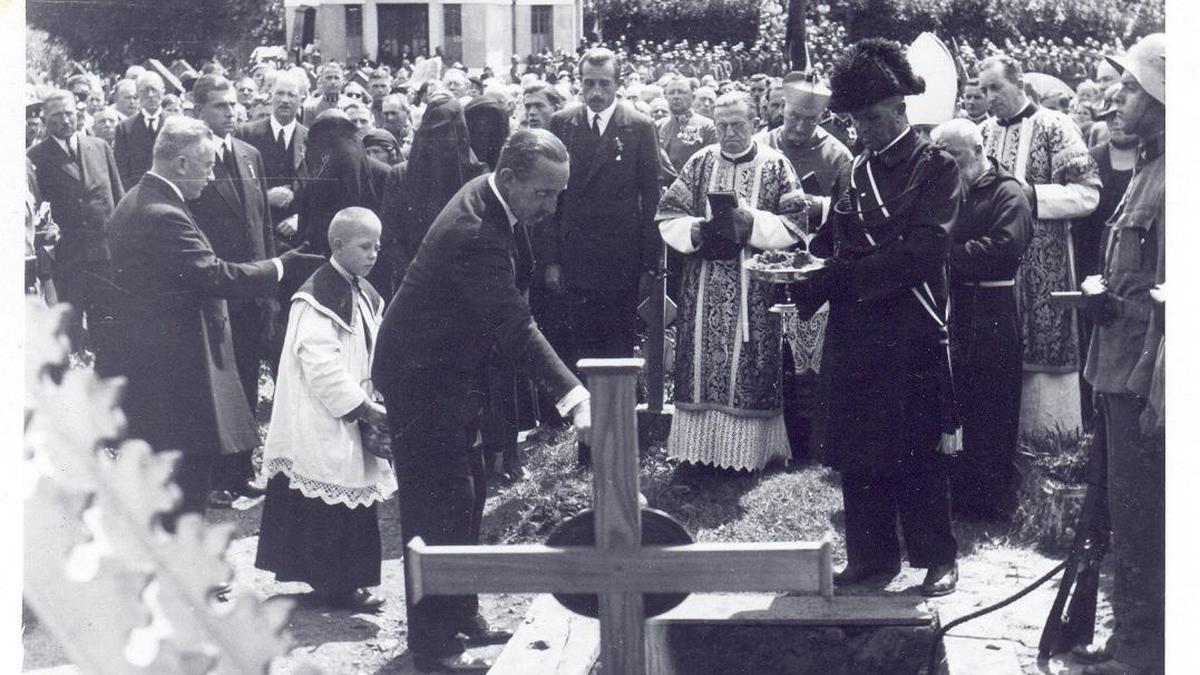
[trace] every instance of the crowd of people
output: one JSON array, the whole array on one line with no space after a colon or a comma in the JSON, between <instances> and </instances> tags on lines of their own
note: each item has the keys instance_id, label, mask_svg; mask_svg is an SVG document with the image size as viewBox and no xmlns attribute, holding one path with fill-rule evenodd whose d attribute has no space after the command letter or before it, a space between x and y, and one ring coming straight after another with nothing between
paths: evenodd
<instances>
[{"instance_id":1,"label":"crowd of people","mask_svg":"<svg viewBox=\"0 0 1200 675\"><path fill-rule=\"evenodd\" d=\"M1019 432L1078 427L1103 414L1117 573L1114 640L1081 652L1097 674L1161 669L1163 592L1162 284L1165 73L1164 37L1157 33L1123 53L1089 54L1075 93L1041 92L1024 76L1066 53L1042 43L968 60L956 118L913 128L904 99L926 90L898 43L875 38L816 55L807 73L789 73L780 49L677 42L613 50L600 45L518 61L507 74L472 73L435 55L411 65L260 62L237 73L211 62L200 70L130 67L119 79L81 72L47 86L27 103L26 291L46 301L73 305L72 346L93 353L98 373L126 377L130 434L183 454L175 476L184 496L179 514L228 505L237 495L266 495L256 564L283 581L306 581L330 606L378 608L381 554L377 507L398 492L403 539L436 544L477 544L488 479L521 480L518 429L576 427L580 465L589 464L590 401L573 364L584 357L632 357L644 332L637 306L662 281L679 308L674 327L674 415L666 451L678 463L756 472L775 462L819 459L841 472L848 564L834 579L841 586L895 577L904 547L911 566L928 569L921 591L932 597L954 592L958 579L952 518L1004 520L1017 508L1015 457ZM480 618L474 596L431 597L415 603L408 595L408 644L420 669L485 669L463 646L507 639ZM745 266L760 252L798 250L825 262L791 288L785 311L779 289L749 277ZM261 370L274 380L273 410L264 446L255 423Z\"/></svg>"}]
</instances>

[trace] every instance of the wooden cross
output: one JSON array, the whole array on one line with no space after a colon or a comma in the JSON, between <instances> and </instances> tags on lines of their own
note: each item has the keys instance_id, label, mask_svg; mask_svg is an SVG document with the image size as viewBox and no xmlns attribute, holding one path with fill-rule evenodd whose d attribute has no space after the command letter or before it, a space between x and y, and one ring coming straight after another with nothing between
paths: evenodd
<instances>
[{"instance_id":1,"label":"wooden cross","mask_svg":"<svg viewBox=\"0 0 1200 675\"><path fill-rule=\"evenodd\" d=\"M635 406L636 375L643 365L640 359L586 359L578 364L587 377L593 412L592 450L595 547L553 547L542 545L485 546L428 546L418 537L410 542L408 552L414 602L426 595L488 593L593 593L599 595L600 651L604 672L623 675L642 675L646 668L644 633L643 594L707 592L798 592L833 597L830 543L774 542L641 546L641 512L639 502L639 469Z\"/></svg>"}]
</instances>

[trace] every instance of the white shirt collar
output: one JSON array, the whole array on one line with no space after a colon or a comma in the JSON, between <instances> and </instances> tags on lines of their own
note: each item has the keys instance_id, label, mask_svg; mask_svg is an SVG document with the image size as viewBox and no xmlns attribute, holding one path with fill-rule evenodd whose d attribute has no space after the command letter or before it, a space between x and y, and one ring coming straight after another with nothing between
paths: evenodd
<instances>
[{"instance_id":1,"label":"white shirt collar","mask_svg":"<svg viewBox=\"0 0 1200 675\"><path fill-rule=\"evenodd\" d=\"M337 261L335 257L331 255L329 259L332 267L349 283L353 284L354 276L350 273Z\"/></svg>"},{"instance_id":2,"label":"white shirt collar","mask_svg":"<svg viewBox=\"0 0 1200 675\"><path fill-rule=\"evenodd\" d=\"M156 173L152 170L148 170L146 173L155 177L169 185L181 201L186 201L182 192L181 189L170 180Z\"/></svg>"},{"instance_id":3,"label":"white shirt collar","mask_svg":"<svg viewBox=\"0 0 1200 675\"><path fill-rule=\"evenodd\" d=\"M912 130L912 126L906 126L904 130L893 140L881 149L875 152L876 155L882 154L894 146Z\"/></svg>"},{"instance_id":4,"label":"white shirt collar","mask_svg":"<svg viewBox=\"0 0 1200 675\"><path fill-rule=\"evenodd\" d=\"M605 133L609 122L617 106L618 102L614 97L614 102L601 112L597 113L585 106L587 112L586 123L589 128L592 126L593 118L598 117L601 136Z\"/></svg>"},{"instance_id":5,"label":"white shirt collar","mask_svg":"<svg viewBox=\"0 0 1200 675\"><path fill-rule=\"evenodd\" d=\"M142 108L140 111L144 119L148 122L155 120L161 117L162 110L161 108L153 113L152 113Z\"/></svg>"},{"instance_id":6,"label":"white shirt collar","mask_svg":"<svg viewBox=\"0 0 1200 675\"><path fill-rule=\"evenodd\" d=\"M272 113L269 118L273 138L277 138L281 129L284 133L284 140L285 144L290 144L293 135L297 124L295 118L287 125L281 125Z\"/></svg>"},{"instance_id":7,"label":"white shirt collar","mask_svg":"<svg viewBox=\"0 0 1200 675\"><path fill-rule=\"evenodd\" d=\"M221 161L225 161L225 153L232 150L232 135L228 135L220 139L220 144L218 150L218 159Z\"/></svg>"},{"instance_id":8,"label":"white shirt collar","mask_svg":"<svg viewBox=\"0 0 1200 675\"><path fill-rule=\"evenodd\" d=\"M517 218L498 189L495 180L495 173L488 174L487 181L490 188L499 201L505 212L510 226L516 226Z\"/></svg>"},{"instance_id":9,"label":"white shirt collar","mask_svg":"<svg viewBox=\"0 0 1200 675\"><path fill-rule=\"evenodd\" d=\"M66 140L53 136L51 136L68 155L72 154L72 147L77 148L78 144L75 134L71 134Z\"/></svg>"}]
</instances>

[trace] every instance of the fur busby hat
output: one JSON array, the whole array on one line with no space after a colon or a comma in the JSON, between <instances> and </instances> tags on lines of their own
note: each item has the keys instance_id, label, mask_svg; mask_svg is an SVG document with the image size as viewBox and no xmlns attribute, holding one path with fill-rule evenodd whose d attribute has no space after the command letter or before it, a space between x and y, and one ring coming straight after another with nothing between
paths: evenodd
<instances>
[{"instance_id":1,"label":"fur busby hat","mask_svg":"<svg viewBox=\"0 0 1200 675\"><path fill-rule=\"evenodd\" d=\"M830 82L831 96L829 107L832 112L841 113L856 111L891 97L921 94L925 91L925 81L914 73L901 44L881 38L868 38L855 43L839 60L834 66Z\"/></svg>"}]
</instances>

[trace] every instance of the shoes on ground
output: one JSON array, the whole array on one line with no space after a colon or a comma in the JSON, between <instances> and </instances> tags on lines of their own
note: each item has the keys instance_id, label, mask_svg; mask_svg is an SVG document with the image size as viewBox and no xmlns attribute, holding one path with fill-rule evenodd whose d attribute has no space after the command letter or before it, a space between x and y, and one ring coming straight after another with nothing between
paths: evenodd
<instances>
[{"instance_id":1,"label":"shoes on ground","mask_svg":"<svg viewBox=\"0 0 1200 675\"><path fill-rule=\"evenodd\" d=\"M218 509L226 509L231 508L235 496L228 490L211 490L208 496L207 504L209 508Z\"/></svg>"},{"instance_id":2,"label":"shoes on ground","mask_svg":"<svg viewBox=\"0 0 1200 675\"><path fill-rule=\"evenodd\" d=\"M417 670L424 673L486 673L493 664L490 660L471 655L464 652L462 653L440 656L432 656L419 653L413 653L414 665Z\"/></svg>"},{"instance_id":3,"label":"shoes on ground","mask_svg":"<svg viewBox=\"0 0 1200 675\"><path fill-rule=\"evenodd\" d=\"M889 581L900 572L900 564L870 565L848 564L843 570L833 575L834 584L841 586Z\"/></svg>"},{"instance_id":4,"label":"shoes on ground","mask_svg":"<svg viewBox=\"0 0 1200 675\"><path fill-rule=\"evenodd\" d=\"M956 563L938 565L929 568L920 589L921 594L927 597L938 597L948 595L955 591L958 579L958 571Z\"/></svg>"},{"instance_id":5,"label":"shoes on ground","mask_svg":"<svg viewBox=\"0 0 1200 675\"><path fill-rule=\"evenodd\" d=\"M380 611L385 602L384 598L374 595L366 589L356 589L348 592L327 592L317 591L316 595L320 598L324 605L331 608L349 610L359 612L372 613Z\"/></svg>"}]
</instances>

